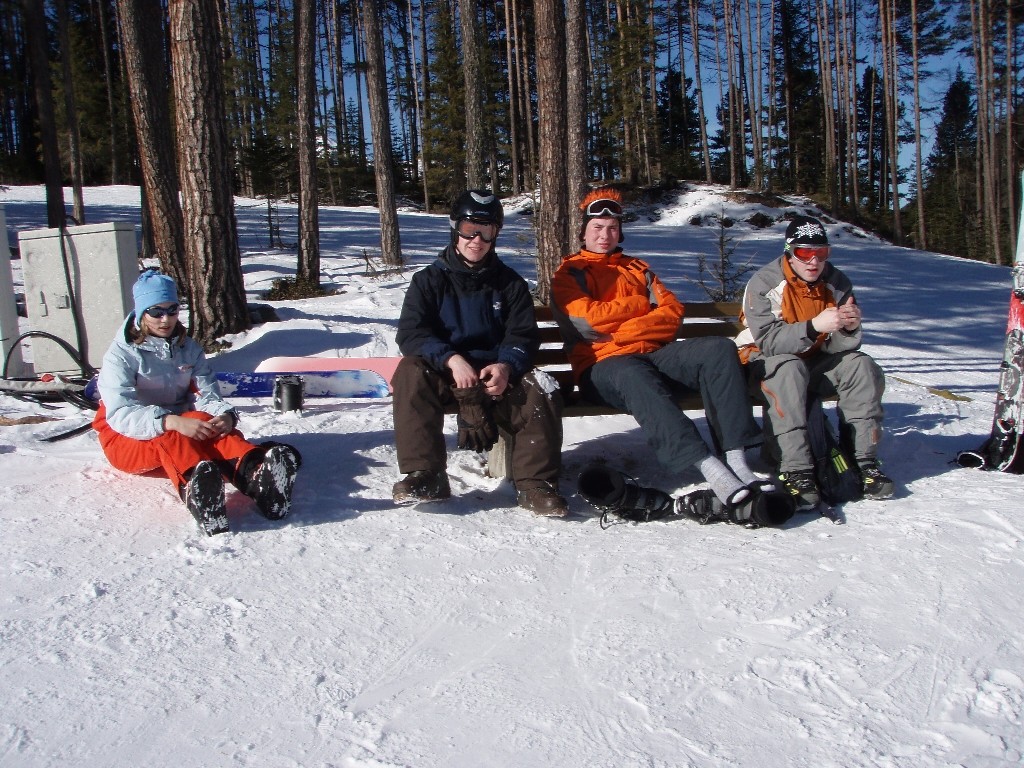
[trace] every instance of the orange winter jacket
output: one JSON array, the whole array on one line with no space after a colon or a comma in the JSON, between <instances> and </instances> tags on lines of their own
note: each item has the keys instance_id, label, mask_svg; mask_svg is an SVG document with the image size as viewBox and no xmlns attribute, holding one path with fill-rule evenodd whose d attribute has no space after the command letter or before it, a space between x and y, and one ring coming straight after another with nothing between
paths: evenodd
<instances>
[{"instance_id":1,"label":"orange winter jacket","mask_svg":"<svg viewBox=\"0 0 1024 768\"><path fill-rule=\"evenodd\" d=\"M566 257L552 278L552 310L560 329L576 382L587 368L599 361L617 355L650 353L674 340L685 308L643 261L625 255L619 250L607 255L582 250Z\"/></svg>"}]
</instances>

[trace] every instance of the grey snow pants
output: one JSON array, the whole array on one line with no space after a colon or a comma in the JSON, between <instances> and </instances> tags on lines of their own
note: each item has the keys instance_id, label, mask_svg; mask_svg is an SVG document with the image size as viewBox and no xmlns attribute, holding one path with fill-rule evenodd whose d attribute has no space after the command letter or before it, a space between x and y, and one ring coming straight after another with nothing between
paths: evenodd
<instances>
[{"instance_id":1,"label":"grey snow pants","mask_svg":"<svg viewBox=\"0 0 1024 768\"><path fill-rule=\"evenodd\" d=\"M878 444L881 438L883 413L881 402L884 386L884 374L875 361L864 352L855 350L832 354L822 353L806 361L792 355L778 355L766 357L756 352L747 363L751 386L758 386L769 404L765 411L771 452L778 458L780 472L791 472L811 469L813 465L807 434L807 409L808 393L825 396L837 396L840 432L858 463L876 458Z\"/></svg>"}]
</instances>

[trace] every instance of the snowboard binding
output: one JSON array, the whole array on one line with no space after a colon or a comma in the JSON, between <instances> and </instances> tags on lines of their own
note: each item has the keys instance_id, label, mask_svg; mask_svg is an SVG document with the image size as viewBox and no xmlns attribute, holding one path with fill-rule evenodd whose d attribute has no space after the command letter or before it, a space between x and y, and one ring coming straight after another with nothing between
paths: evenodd
<instances>
[{"instance_id":1,"label":"snowboard binding","mask_svg":"<svg viewBox=\"0 0 1024 768\"><path fill-rule=\"evenodd\" d=\"M659 490L640 486L635 479L615 470L596 465L583 469L578 480L578 490L581 497L602 512L601 519L601 528L610 527L609 516L614 515L622 519L637 522L647 522L675 514L674 501L668 494Z\"/></svg>"},{"instance_id":2,"label":"snowboard binding","mask_svg":"<svg viewBox=\"0 0 1024 768\"><path fill-rule=\"evenodd\" d=\"M790 496L777 491L765 492L755 486L748 489L749 493L735 503L722 502L709 488L692 492L676 499L661 490L640 486L635 479L608 467L594 465L583 469L578 480L578 494L601 512L601 528L608 529L610 515L632 522L648 522L669 517L686 516L705 524L712 522L730 522L750 528L782 525L794 514L795 506Z\"/></svg>"}]
</instances>

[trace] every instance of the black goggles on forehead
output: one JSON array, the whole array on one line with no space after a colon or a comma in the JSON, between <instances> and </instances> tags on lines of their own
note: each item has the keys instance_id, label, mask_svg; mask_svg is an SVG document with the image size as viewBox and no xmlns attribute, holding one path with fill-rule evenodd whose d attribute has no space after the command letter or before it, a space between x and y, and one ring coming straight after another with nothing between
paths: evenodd
<instances>
[{"instance_id":1,"label":"black goggles on forehead","mask_svg":"<svg viewBox=\"0 0 1024 768\"><path fill-rule=\"evenodd\" d=\"M598 218L609 217L620 218L623 212L622 207L619 203L613 200L605 199L599 199L588 204L585 210L585 215L592 218Z\"/></svg>"}]
</instances>

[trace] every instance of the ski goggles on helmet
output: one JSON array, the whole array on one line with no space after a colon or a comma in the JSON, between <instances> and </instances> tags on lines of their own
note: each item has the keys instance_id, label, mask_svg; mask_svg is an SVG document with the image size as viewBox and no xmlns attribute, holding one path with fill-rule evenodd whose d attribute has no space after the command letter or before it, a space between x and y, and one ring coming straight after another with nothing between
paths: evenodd
<instances>
[{"instance_id":1,"label":"ski goggles on helmet","mask_svg":"<svg viewBox=\"0 0 1024 768\"><path fill-rule=\"evenodd\" d=\"M143 313L155 319L161 319L167 316L177 316L179 312L179 304L173 304L168 307L155 306L147 308Z\"/></svg>"},{"instance_id":2,"label":"ski goggles on helmet","mask_svg":"<svg viewBox=\"0 0 1024 768\"><path fill-rule=\"evenodd\" d=\"M484 243L491 243L497 238L498 228L494 223L483 223L474 221L470 219L460 219L457 224L456 231L459 237L466 240L471 240L479 236Z\"/></svg>"},{"instance_id":3,"label":"ski goggles on helmet","mask_svg":"<svg viewBox=\"0 0 1024 768\"><path fill-rule=\"evenodd\" d=\"M584 211L585 216L592 218L601 218L610 217L620 219L624 213L621 205L617 201L608 199L599 199L593 201L587 205Z\"/></svg>"},{"instance_id":4,"label":"ski goggles on helmet","mask_svg":"<svg viewBox=\"0 0 1024 768\"><path fill-rule=\"evenodd\" d=\"M825 262L829 258L830 252L830 246L816 245L806 245L792 244L787 246L787 251L800 262L810 264L816 257L819 263Z\"/></svg>"}]
</instances>

